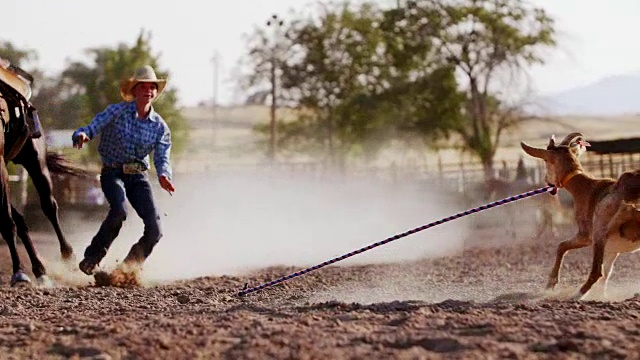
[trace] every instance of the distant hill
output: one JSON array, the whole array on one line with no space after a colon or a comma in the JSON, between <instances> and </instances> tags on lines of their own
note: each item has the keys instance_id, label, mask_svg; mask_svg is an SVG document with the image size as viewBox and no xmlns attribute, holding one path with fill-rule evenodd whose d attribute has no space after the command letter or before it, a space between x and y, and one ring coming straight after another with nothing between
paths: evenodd
<instances>
[{"instance_id":1,"label":"distant hill","mask_svg":"<svg viewBox=\"0 0 640 360\"><path fill-rule=\"evenodd\" d=\"M575 88L544 97L538 101L539 110L548 115L612 116L640 114L640 74L631 74L608 77L588 85Z\"/></svg>"}]
</instances>

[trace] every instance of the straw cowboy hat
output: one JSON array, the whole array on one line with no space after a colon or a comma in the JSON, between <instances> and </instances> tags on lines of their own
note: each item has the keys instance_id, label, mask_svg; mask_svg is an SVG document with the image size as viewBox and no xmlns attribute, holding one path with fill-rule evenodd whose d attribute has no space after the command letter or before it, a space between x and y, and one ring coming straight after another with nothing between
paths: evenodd
<instances>
[{"instance_id":1,"label":"straw cowboy hat","mask_svg":"<svg viewBox=\"0 0 640 360\"><path fill-rule=\"evenodd\" d=\"M147 65L137 69L132 77L127 79L122 80L120 84L120 89L121 97L126 101L132 101L134 98L132 93L132 89L140 82L152 82L157 84L158 88L158 97L162 92L166 86L167 80L165 79L158 79L153 68Z\"/></svg>"}]
</instances>

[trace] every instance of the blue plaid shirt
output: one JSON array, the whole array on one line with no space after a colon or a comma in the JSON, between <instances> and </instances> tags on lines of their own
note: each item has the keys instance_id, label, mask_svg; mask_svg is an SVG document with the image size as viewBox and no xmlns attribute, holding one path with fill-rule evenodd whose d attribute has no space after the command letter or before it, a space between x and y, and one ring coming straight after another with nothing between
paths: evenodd
<instances>
[{"instance_id":1,"label":"blue plaid shirt","mask_svg":"<svg viewBox=\"0 0 640 360\"><path fill-rule=\"evenodd\" d=\"M171 135L169 127L160 115L155 112L152 108L147 118L138 120L135 101L109 105L105 110L95 116L91 123L76 130L71 139L75 139L79 132L83 132L91 139L101 133L101 137L98 151L104 165L111 166L136 161L143 163L149 169L149 154L154 150L154 163L158 177L163 175L171 179L172 173L170 163Z\"/></svg>"}]
</instances>

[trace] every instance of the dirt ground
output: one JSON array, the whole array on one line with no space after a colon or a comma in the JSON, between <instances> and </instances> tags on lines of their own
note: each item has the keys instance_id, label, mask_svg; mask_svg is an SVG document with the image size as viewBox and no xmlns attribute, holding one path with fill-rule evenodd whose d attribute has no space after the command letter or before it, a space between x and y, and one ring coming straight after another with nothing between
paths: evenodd
<instances>
[{"instance_id":1,"label":"dirt ground","mask_svg":"<svg viewBox=\"0 0 640 360\"><path fill-rule=\"evenodd\" d=\"M255 286L301 269L290 267L271 267L240 276L203 277L130 289L71 284L58 267L52 273L58 284L55 288L9 288L10 264L5 247L1 247L0 288L0 359L90 358L95 359L284 359L363 359L384 358L407 359L592 359L637 359L640 353L640 296L635 296L640 266L637 255L627 254L619 259L610 284L609 298L605 301L569 301L568 296L585 280L590 258L590 250L577 251L567 256L558 291L542 293L558 239L529 239L510 245L481 246L487 239L505 234L494 229L485 229L465 241L465 250L453 256L399 263L349 266L332 265L240 298L236 295L244 285ZM566 226L561 236L566 236L573 228Z\"/></svg>"}]
</instances>

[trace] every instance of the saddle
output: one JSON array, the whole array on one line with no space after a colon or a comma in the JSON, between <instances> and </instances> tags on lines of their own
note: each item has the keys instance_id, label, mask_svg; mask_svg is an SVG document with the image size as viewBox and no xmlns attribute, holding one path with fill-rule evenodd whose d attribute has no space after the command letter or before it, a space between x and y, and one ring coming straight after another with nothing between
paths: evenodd
<instances>
[{"instance_id":1,"label":"saddle","mask_svg":"<svg viewBox=\"0 0 640 360\"><path fill-rule=\"evenodd\" d=\"M7 60L0 58L0 117L5 133L13 129L18 130L22 129L26 126L29 132L29 137L34 138L38 138L42 136L40 122L37 110L29 101L31 94L31 89L30 85L33 81L33 77L23 70L10 64Z\"/></svg>"}]
</instances>

